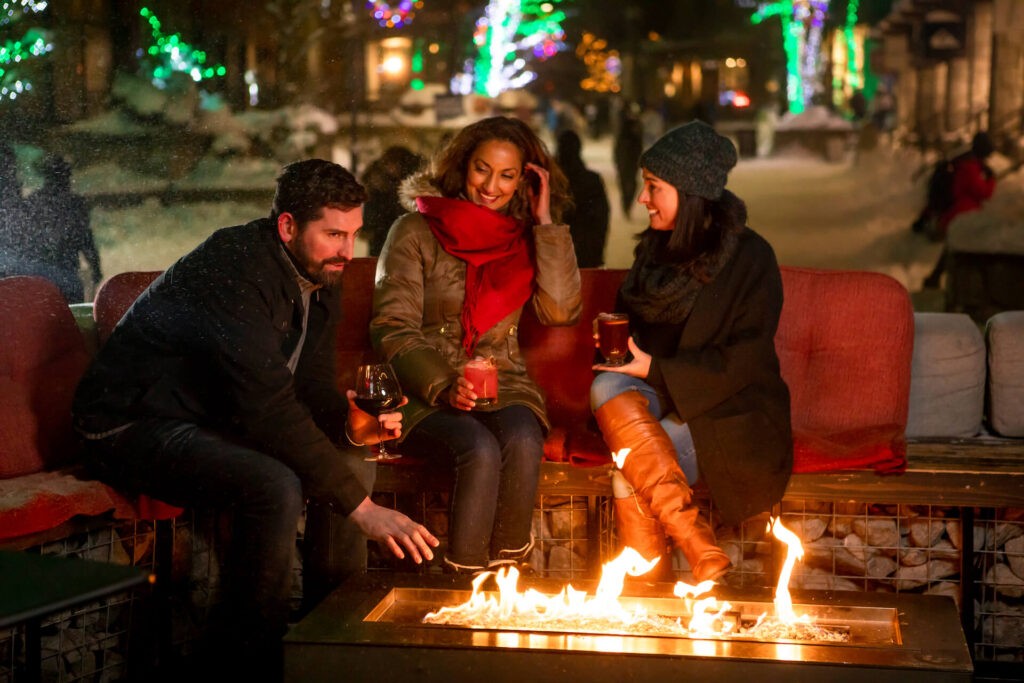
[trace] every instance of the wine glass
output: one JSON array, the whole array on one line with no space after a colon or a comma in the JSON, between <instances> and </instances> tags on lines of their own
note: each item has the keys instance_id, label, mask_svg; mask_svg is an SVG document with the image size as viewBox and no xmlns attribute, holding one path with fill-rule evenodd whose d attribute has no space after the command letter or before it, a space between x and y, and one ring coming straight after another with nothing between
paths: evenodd
<instances>
[{"instance_id":1,"label":"wine glass","mask_svg":"<svg viewBox=\"0 0 1024 683\"><path fill-rule=\"evenodd\" d=\"M378 416L398 406L402 399L402 393L396 374L389 363L373 363L359 366L357 373L354 402L361 410L377 417L378 436L381 437L376 455L367 456L366 461L382 461L400 458L401 454L386 450L383 439L382 426Z\"/></svg>"}]
</instances>

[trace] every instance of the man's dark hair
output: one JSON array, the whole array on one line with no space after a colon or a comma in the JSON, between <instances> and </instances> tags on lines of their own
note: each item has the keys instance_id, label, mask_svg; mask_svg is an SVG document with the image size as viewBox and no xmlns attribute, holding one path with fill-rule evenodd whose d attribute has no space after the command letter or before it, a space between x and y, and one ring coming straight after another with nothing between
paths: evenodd
<instances>
[{"instance_id":1,"label":"man's dark hair","mask_svg":"<svg viewBox=\"0 0 1024 683\"><path fill-rule=\"evenodd\" d=\"M362 205L368 199L366 190L347 169L335 163L319 159L311 159L288 164L277 179L277 186L270 218L275 219L283 213L291 213L300 226L321 217L324 208L328 207L346 211Z\"/></svg>"}]
</instances>

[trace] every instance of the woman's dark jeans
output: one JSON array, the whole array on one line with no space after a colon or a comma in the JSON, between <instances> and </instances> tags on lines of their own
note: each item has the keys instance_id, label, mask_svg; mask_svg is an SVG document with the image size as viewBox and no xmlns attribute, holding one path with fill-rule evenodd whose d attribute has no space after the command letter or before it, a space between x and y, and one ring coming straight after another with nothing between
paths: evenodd
<instances>
[{"instance_id":1,"label":"woman's dark jeans","mask_svg":"<svg viewBox=\"0 0 1024 683\"><path fill-rule=\"evenodd\" d=\"M527 406L514 405L492 412L443 410L433 413L414 427L402 444L403 452L430 458L441 458L455 468L455 479L451 500L447 561L461 569L486 567L490 561L502 559L521 560L530 551L531 525L543 448L543 431L537 418Z\"/></svg>"}]
</instances>

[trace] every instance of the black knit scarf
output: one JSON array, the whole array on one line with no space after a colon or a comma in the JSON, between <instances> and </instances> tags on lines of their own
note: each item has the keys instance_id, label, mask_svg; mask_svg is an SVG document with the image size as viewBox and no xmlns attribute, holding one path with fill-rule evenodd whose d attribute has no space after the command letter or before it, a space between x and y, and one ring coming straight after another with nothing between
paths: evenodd
<instances>
[{"instance_id":1,"label":"black knit scarf","mask_svg":"<svg viewBox=\"0 0 1024 683\"><path fill-rule=\"evenodd\" d=\"M621 296L629 308L637 313L647 322L677 324L684 322L690 314L697 297L706 283L694 274L698 266L706 273L708 282L714 279L736 251L742 226L725 230L718 248L712 252L699 255L696 259L699 263L688 262L684 263L666 261L667 244L670 233L666 231L651 231L642 238L633 264L621 288Z\"/></svg>"}]
</instances>

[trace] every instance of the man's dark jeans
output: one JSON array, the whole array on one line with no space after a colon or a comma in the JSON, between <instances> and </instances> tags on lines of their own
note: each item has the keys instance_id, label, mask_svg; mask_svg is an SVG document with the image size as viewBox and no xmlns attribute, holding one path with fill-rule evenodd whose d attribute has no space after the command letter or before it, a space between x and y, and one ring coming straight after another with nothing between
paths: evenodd
<instances>
[{"instance_id":1,"label":"man's dark jeans","mask_svg":"<svg viewBox=\"0 0 1024 683\"><path fill-rule=\"evenodd\" d=\"M466 569L486 567L489 561L504 558L519 560L529 551L531 525L543 448L543 433L537 417L526 406L514 405L492 412L443 410L432 414L414 427L402 445L402 450L432 458L442 457L455 468L455 481L451 501L448 548L445 560Z\"/></svg>"},{"instance_id":2,"label":"man's dark jeans","mask_svg":"<svg viewBox=\"0 0 1024 683\"><path fill-rule=\"evenodd\" d=\"M277 652L288 623L292 565L298 522L304 506L303 488L296 474L284 463L222 433L177 420L145 419L106 439L87 442L86 455L95 476L128 492L142 493L181 507L231 511L233 518L233 532L228 545L227 574L223 583L225 610L225 634L243 650ZM365 562L365 539L349 520L320 521L322 516L330 517L329 507L311 505L310 512L323 512L306 525L319 549L316 557L307 557L307 582L316 598L322 597L345 572L361 568ZM349 549L332 548L324 553L325 538L348 541ZM365 483L369 489L373 482L372 463L367 463Z\"/></svg>"}]
</instances>

